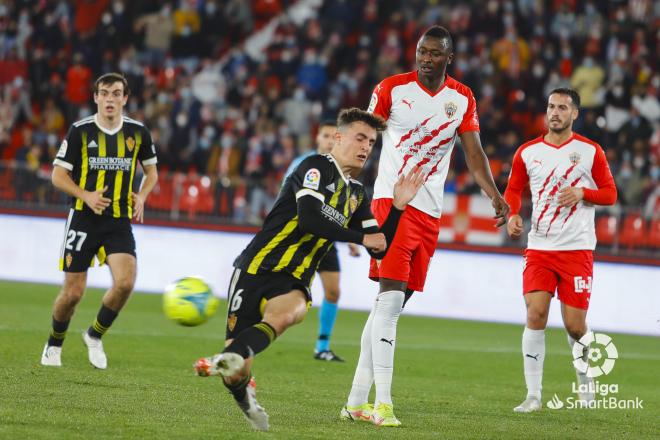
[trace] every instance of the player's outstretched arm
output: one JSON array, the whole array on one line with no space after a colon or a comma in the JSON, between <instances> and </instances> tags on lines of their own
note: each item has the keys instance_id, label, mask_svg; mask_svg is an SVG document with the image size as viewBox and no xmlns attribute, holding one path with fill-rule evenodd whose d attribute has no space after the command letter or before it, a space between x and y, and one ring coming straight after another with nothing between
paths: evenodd
<instances>
[{"instance_id":1,"label":"player's outstretched arm","mask_svg":"<svg viewBox=\"0 0 660 440\"><path fill-rule=\"evenodd\" d=\"M508 205L498 190L491 173L487 157L482 147L478 133L475 131L467 131L460 135L468 168L477 183L492 201L492 205L495 210L495 214L494 218L497 219L496 226L500 227L506 223L506 219L510 209Z\"/></svg>"}]
</instances>

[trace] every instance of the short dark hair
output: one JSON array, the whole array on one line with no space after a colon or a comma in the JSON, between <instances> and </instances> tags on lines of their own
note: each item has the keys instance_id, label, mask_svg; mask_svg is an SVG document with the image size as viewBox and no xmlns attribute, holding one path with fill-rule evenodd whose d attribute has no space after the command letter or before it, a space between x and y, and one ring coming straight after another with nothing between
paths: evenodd
<instances>
[{"instance_id":1,"label":"short dark hair","mask_svg":"<svg viewBox=\"0 0 660 440\"><path fill-rule=\"evenodd\" d=\"M426 30L422 35L421 38L427 37L431 37L441 39L447 39L449 49L453 52L453 40L449 31L444 27L438 25L434 25Z\"/></svg>"},{"instance_id":2,"label":"short dark hair","mask_svg":"<svg viewBox=\"0 0 660 440\"><path fill-rule=\"evenodd\" d=\"M130 90L126 78L120 73L114 72L110 72L112 73L107 73L101 76L95 81L93 90L94 94L98 94L100 84L106 85L110 85L120 81L123 85L123 92L124 96L130 95Z\"/></svg>"},{"instance_id":3,"label":"short dark hair","mask_svg":"<svg viewBox=\"0 0 660 440\"><path fill-rule=\"evenodd\" d=\"M553 89L548 96L548 97L553 94L559 94L568 96L572 99L572 103L575 107L579 109L580 105L580 98L579 94L576 90L569 88L563 87Z\"/></svg>"},{"instance_id":4,"label":"short dark hair","mask_svg":"<svg viewBox=\"0 0 660 440\"><path fill-rule=\"evenodd\" d=\"M382 117L354 107L352 108L344 109L340 111L337 121L337 127L342 128L356 122L363 122L380 132L384 131L387 127L387 123Z\"/></svg>"},{"instance_id":5,"label":"short dark hair","mask_svg":"<svg viewBox=\"0 0 660 440\"><path fill-rule=\"evenodd\" d=\"M328 127L337 127L337 121L330 119L325 119L320 122L318 127L320 131L320 129L327 126Z\"/></svg>"}]
</instances>

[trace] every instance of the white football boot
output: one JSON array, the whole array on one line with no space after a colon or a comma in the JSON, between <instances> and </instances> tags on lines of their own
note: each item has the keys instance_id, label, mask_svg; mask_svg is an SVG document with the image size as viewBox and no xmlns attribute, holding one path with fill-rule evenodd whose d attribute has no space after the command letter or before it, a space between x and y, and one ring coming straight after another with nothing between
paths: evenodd
<instances>
[{"instance_id":1,"label":"white football boot","mask_svg":"<svg viewBox=\"0 0 660 440\"><path fill-rule=\"evenodd\" d=\"M95 368L100 369L107 369L107 358L103 348L102 339L94 338L88 335L87 330L82 334L84 343L88 349L88 357L90 362Z\"/></svg>"},{"instance_id":2,"label":"white football boot","mask_svg":"<svg viewBox=\"0 0 660 440\"><path fill-rule=\"evenodd\" d=\"M522 403L513 409L514 412L519 413L528 413L537 411L541 410L542 406L541 400L535 397L531 396L525 399Z\"/></svg>"},{"instance_id":3,"label":"white football boot","mask_svg":"<svg viewBox=\"0 0 660 440\"><path fill-rule=\"evenodd\" d=\"M50 346L46 343L43 350L41 360L41 365L48 366L53 366L58 367L62 366L61 360L61 356L62 346Z\"/></svg>"}]
</instances>

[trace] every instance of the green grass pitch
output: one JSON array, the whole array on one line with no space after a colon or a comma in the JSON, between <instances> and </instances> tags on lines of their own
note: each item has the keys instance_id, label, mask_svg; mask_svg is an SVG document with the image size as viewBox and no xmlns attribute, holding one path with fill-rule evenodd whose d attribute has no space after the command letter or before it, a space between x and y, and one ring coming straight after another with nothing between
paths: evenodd
<instances>
[{"instance_id":1,"label":"green grass pitch","mask_svg":"<svg viewBox=\"0 0 660 440\"><path fill-rule=\"evenodd\" d=\"M399 323L393 391L396 413L405 426L395 429L343 421L338 416L349 390L359 351L359 336L367 314L347 311L339 312L332 347L348 361L343 365L312 360L318 310L312 309L304 323L291 329L256 359L254 372L258 385L258 399L270 415L271 429L269 433L253 433L218 378L195 378L191 366L198 357L216 353L222 344L225 303L213 320L197 328L184 328L166 320L161 310L160 295L135 294L104 339L110 367L100 372L89 365L80 334L90 324L99 306L102 292L91 288L77 309L63 349L63 368L45 368L38 363L49 329L51 305L59 287L0 281L0 439L223 439L228 438L327 439L398 438L517 439L544 438L643 439L660 438L660 338L613 334L620 355L613 372L600 381L619 384L619 399L643 399L644 409L544 410L538 413L522 415L511 411L525 396L520 349L521 326L402 316ZM574 375L564 332L556 329L548 330L544 382L544 404L556 393L562 400L569 396Z\"/></svg>"}]
</instances>

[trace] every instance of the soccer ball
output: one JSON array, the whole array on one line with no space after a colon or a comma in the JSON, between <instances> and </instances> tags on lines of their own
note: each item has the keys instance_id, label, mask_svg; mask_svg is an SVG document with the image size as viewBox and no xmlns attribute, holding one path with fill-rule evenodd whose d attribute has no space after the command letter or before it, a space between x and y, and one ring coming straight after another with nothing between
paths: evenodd
<instances>
[{"instance_id":1,"label":"soccer ball","mask_svg":"<svg viewBox=\"0 0 660 440\"><path fill-rule=\"evenodd\" d=\"M207 321L216 311L219 305L219 299L214 296L210 288L204 280L196 277L187 277L178 280L166 287L163 297L163 309L166 316L181 325L188 326L197 326Z\"/></svg>"}]
</instances>

